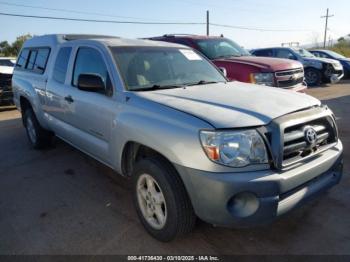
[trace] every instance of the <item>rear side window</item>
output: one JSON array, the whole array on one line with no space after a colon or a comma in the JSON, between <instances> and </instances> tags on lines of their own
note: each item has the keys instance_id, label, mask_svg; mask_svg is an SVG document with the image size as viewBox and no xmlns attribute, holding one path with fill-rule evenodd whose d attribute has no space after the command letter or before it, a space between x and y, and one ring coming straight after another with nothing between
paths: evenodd
<instances>
[{"instance_id":1,"label":"rear side window","mask_svg":"<svg viewBox=\"0 0 350 262\"><path fill-rule=\"evenodd\" d=\"M24 68L27 62L28 57L29 53L29 49L23 49L20 54L17 61L16 67L20 68Z\"/></svg>"},{"instance_id":2,"label":"rear side window","mask_svg":"<svg viewBox=\"0 0 350 262\"><path fill-rule=\"evenodd\" d=\"M45 71L46 65L50 51L48 48L39 49L38 50L34 67L34 71L42 74Z\"/></svg>"},{"instance_id":3,"label":"rear side window","mask_svg":"<svg viewBox=\"0 0 350 262\"><path fill-rule=\"evenodd\" d=\"M254 55L258 56L271 57L273 56L273 50L271 49L263 49L265 50L260 50L254 51Z\"/></svg>"},{"instance_id":4,"label":"rear side window","mask_svg":"<svg viewBox=\"0 0 350 262\"><path fill-rule=\"evenodd\" d=\"M17 61L16 67L19 68L29 70L37 73L42 74L45 72L47 61L50 53L50 49L48 48L25 48L27 49L23 49Z\"/></svg>"},{"instance_id":5,"label":"rear side window","mask_svg":"<svg viewBox=\"0 0 350 262\"><path fill-rule=\"evenodd\" d=\"M37 55L38 51L37 53L37 50L31 50L30 53L28 62L26 68L30 70L33 70L34 68L35 62Z\"/></svg>"},{"instance_id":6,"label":"rear side window","mask_svg":"<svg viewBox=\"0 0 350 262\"><path fill-rule=\"evenodd\" d=\"M70 47L65 47L61 48L57 56L54 67L53 75L53 79L58 82L63 84L65 81L68 65L69 60L71 53L72 48Z\"/></svg>"}]
</instances>

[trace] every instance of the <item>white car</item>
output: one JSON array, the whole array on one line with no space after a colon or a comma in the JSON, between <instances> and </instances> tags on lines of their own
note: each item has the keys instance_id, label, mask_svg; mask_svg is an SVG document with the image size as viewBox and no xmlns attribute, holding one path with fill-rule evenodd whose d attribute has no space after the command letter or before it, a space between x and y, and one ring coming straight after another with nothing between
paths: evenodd
<instances>
[{"instance_id":1,"label":"white car","mask_svg":"<svg viewBox=\"0 0 350 262\"><path fill-rule=\"evenodd\" d=\"M15 58L5 57L0 57L0 74L13 74L14 67L16 63L16 59Z\"/></svg>"},{"instance_id":2,"label":"white car","mask_svg":"<svg viewBox=\"0 0 350 262\"><path fill-rule=\"evenodd\" d=\"M0 105L4 102L12 102L13 93L12 92L11 81L15 64L16 64L16 62L15 58L7 57L0 57Z\"/></svg>"}]
</instances>

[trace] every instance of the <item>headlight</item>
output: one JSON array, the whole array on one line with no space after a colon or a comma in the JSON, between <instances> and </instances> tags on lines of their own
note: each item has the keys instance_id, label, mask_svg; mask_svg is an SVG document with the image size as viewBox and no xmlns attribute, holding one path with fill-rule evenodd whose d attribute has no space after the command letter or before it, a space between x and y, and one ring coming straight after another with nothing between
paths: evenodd
<instances>
[{"instance_id":1,"label":"headlight","mask_svg":"<svg viewBox=\"0 0 350 262\"><path fill-rule=\"evenodd\" d=\"M256 130L245 130L241 131L200 131L200 139L204 150L209 159L220 164L233 167L242 167L254 164L264 164L268 163L267 151L263 139Z\"/></svg>"},{"instance_id":2,"label":"headlight","mask_svg":"<svg viewBox=\"0 0 350 262\"><path fill-rule=\"evenodd\" d=\"M250 76L250 78L251 82L256 84L270 86L274 86L274 77L273 73L252 73Z\"/></svg>"}]
</instances>

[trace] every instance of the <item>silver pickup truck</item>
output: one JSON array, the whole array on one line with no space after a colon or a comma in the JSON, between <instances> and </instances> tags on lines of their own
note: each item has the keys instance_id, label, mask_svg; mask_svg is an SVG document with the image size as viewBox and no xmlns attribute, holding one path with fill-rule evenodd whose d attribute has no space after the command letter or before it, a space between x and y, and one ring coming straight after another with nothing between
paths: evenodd
<instances>
[{"instance_id":1,"label":"silver pickup truck","mask_svg":"<svg viewBox=\"0 0 350 262\"><path fill-rule=\"evenodd\" d=\"M51 138L55 135L133 181L134 203L142 224L151 235L163 242L192 231L197 217L214 225L239 227L265 224L270 222L339 182L342 175L342 144L339 139L334 116L331 110L310 96L289 91L237 82L229 82L211 62L189 47L170 43L141 40L131 40L105 36L71 35L46 35L28 40L24 45L17 62L13 78L14 102L21 112L29 140L34 148L42 148L50 145Z\"/></svg>"}]
</instances>

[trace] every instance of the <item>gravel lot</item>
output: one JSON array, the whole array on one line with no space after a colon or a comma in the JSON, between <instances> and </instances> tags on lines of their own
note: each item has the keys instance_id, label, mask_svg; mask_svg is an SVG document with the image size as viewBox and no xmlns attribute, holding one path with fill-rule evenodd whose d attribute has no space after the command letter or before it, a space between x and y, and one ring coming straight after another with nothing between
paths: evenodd
<instances>
[{"instance_id":1,"label":"gravel lot","mask_svg":"<svg viewBox=\"0 0 350 262\"><path fill-rule=\"evenodd\" d=\"M53 148L45 151L35 151L30 148L18 112L14 110L0 112L0 254L186 254L350 254L350 164L350 81L345 81L339 84L310 89L308 93L323 100L337 115L340 132L345 149L345 170L342 182L320 198L278 220L273 224L265 227L245 229L237 229L215 228L203 222L199 222L194 232L187 237L170 243L161 243L151 238L144 230L138 220L133 208L128 181L116 175L113 171L61 141L57 140Z\"/></svg>"}]
</instances>

